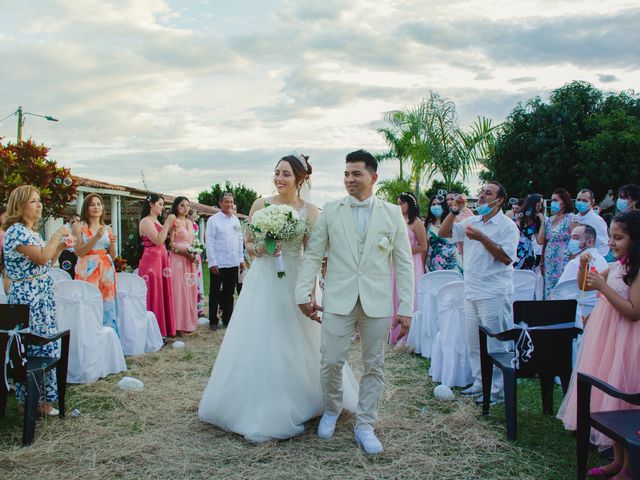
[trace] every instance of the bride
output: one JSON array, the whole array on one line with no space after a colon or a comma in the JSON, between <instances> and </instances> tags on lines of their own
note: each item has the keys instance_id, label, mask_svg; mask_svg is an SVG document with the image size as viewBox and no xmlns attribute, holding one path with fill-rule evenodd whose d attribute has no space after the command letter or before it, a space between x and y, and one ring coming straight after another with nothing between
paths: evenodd
<instances>
[{"instance_id":1,"label":"bride","mask_svg":"<svg viewBox=\"0 0 640 480\"><path fill-rule=\"evenodd\" d=\"M283 256L287 276L278 279L274 259L266 254L263 245L254 244L250 235L246 237L247 252L255 258L244 280L244 284L199 406L199 419L228 431L236 432L252 442L261 442L273 439L286 439L305 432L304 423L323 414L323 409L320 376L320 325L305 317L298 308L294 299L294 291L306 238L284 243L274 254ZM317 217L320 209L300 198L300 189L309 179L312 170L307 157L300 155L288 155L278 161L273 179L278 194L266 199L258 198L252 206L249 217L268 204L286 204L296 209L301 216L306 216L312 223ZM354 412L357 406L358 386L350 369L346 364L343 383L345 408Z\"/></svg>"}]
</instances>

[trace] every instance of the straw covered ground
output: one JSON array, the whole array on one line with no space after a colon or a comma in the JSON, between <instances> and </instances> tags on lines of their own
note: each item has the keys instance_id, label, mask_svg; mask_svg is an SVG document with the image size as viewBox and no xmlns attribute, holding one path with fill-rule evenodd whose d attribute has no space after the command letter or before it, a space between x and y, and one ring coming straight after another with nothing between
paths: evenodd
<instances>
[{"instance_id":1,"label":"straw covered ground","mask_svg":"<svg viewBox=\"0 0 640 480\"><path fill-rule=\"evenodd\" d=\"M480 419L478 408L466 400L438 401L433 396L433 387L426 372L426 361L415 355L387 349L387 384L381 404L381 415L377 429L385 448L384 454L373 458L365 456L355 445L352 437L353 415L342 414L334 439L321 442L314 433L317 420L310 422L306 432L295 439L258 445L248 444L239 436L221 431L197 419L197 407L225 330L214 332L202 327L184 340L187 346L181 350L165 347L157 353L128 358L129 375L141 379L146 385L142 392L123 392L115 384L124 375L116 375L89 385L71 386L68 396L68 410L78 409L81 414L76 417L40 420L37 425L36 442L29 448L20 448L21 426L15 403L10 404L0 432L0 477L5 479L116 478L200 479L295 478L512 479L573 478L574 442L553 419L543 418L534 400L531 414L523 412L520 423L523 440L515 444L505 441L501 408L496 408L488 419ZM358 343L354 343L351 363L357 376L361 370ZM525 423L540 425L533 435Z\"/></svg>"}]
</instances>

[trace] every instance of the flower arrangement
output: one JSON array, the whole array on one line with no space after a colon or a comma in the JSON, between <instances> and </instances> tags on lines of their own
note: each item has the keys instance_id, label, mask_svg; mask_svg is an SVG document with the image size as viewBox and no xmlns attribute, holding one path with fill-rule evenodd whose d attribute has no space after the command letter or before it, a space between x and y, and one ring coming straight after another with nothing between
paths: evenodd
<instances>
[{"instance_id":1,"label":"flower arrangement","mask_svg":"<svg viewBox=\"0 0 640 480\"><path fill-rule=\"evenodd\" d=\"M126 271L127 265L127 260L122 257L118 256L113 259L114 265L116 272L122 272Z\"/></svg>"},{"instance_id":2,"label":"flower arrangement","mask_svg":"<svg viewBox=\"0 0 640 480\"><path fill-rule=\"evenodd\" d=\"M258 211L254 214L248 226L249 230L253 233L257 243L263 243L265 250L269 255L273 255L276 250L278 242L294 240L300 238L308 232L309 225L306 218L301 217L295 209L287 205L265 204L265 208ZM275 256L277 275L280 279L286 275L283 261L281 255Z\"/></svg>"},{"instance_id":3,"label":"flower arrangement","mask_svg":"<svg viewBox=\"0 0 640 480\"><path fill-rule=\"evenodd\" d=\"M381 237L378 243L379 248L386 251L390 251L393 249L392 236L388 234Z\"/></svg>"},{"instance_id":4,"label":"flower arrangement","mask_svg":"<svg viewBox=\"0 0 640 480\"><path fill-rule=\"evenodd\" d=\"M187 251L190 253L198 255L202 254L204 250L204 246L203 245L197 237L195 237L193 242L188 248L187 246Z\"/></svg>"}]
</instances>

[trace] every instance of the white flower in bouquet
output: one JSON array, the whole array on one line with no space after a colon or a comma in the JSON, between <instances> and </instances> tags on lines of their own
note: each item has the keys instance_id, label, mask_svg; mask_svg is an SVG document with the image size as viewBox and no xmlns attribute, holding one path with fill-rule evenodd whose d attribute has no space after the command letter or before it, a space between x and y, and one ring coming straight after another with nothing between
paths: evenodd
<instances>
[{"instance_id":1,"label":"white flower in bouquet","mask_svg":"<svg viewBox=\"0 0 640 480\"><path fill-rule=\"evenodd\" d=\"M204 250L204 246L203 245L199 240L198 238L195 238L193 242L187 249L188 252L194 254L202 254Z\"/></svg>"},{"instance_id":2,"label":"white flower in bouquet","mask_svg":"<svg viewBox=\"0 0 640 480\"><path fill-rule=\"evenodd\" d=\"M306 218L300 216L296 210L290 206L286 205L266 204L265 208L258 211L254 214L248 226L258 241L264 242L265 250L270 256L276 251L277 242L294 240L302 237L308 230L308 223ZM276 265L279 278L285 277L284 264L281 256L276 256Z\"/></svg>"}]
</instances>

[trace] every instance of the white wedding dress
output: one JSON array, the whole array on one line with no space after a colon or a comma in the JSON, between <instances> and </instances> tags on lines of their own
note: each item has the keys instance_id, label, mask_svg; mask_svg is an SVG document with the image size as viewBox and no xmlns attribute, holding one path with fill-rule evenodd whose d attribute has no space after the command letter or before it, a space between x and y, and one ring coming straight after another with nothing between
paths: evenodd
<instances>
[{"instance_id":1,"label":"white wedding dress","mask_svg":"<svg viewBox=\"0 0 640 480\"><path fill-rule=\"evenodd\" d=\"M199 406L199 419L228 431L235 432L256 443L274 439L286 439L305 432L305 422L323 414L323 401L320 378L320 325L304 316L297 307L294 297L294 290L302 258L302 241L284 243L283 254L286 276L282 278L277 277L274 257L259 257L254 260L244 280L243 286ZM351 369L345 364L343 375L344 409L356 412L358 398L358 385ZM305 216L306 204L299 212Z\"/></svg>"}]
</instances>

